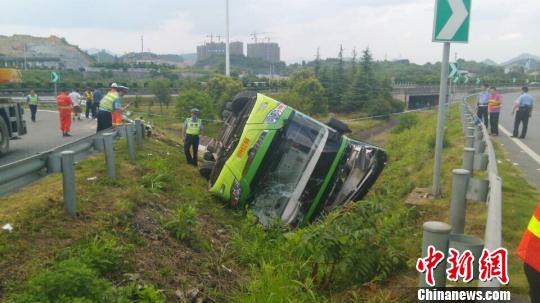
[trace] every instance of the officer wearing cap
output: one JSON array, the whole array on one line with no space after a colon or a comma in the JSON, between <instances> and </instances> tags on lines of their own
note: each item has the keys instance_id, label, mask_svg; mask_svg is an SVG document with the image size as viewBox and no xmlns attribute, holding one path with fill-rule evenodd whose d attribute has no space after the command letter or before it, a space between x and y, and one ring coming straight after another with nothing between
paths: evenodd
<instances>
[{"instance_id":1,"label":"officer wearing cap","mask_svg":"<svg viewBox=\"0 0 540 303\"><path fill-rule=\"evenodd\" d=\"M199 136L203 127L201 119L198 119L199 111L196 107L191 110L191 117L185 119L183 127L184 149L185 154L187 162L192 165L197 166L198 156Z\"/></svg>"},{"instance_id":2,"label":"officer wearing cap","mask_svg":"<svg viewBox=\"0 0 540 303\"><path fill-rule=\"evenodd\" d=\"M528 92L528 86L524 86L522 89L522 94L517 100L513 109L512 114L515 114L514 128L512 137L518 137L520 124L523 124L521 134L519 138L524 139L527 133L529 119L532 113L534 102L533 98Z\"/></svg>"},{"instance_id":3,"label":"officer wearing cap","mask_svg":"<svg viewBox=\"0 0 540 303\"><path fill-rule=\"evenodd\" d=\"M99 104L99 110L97 116L97 132L111 128L113 124L112 117L112 112L120 112L122 109L121 102L121 98L127 93L128 89L127 87L116 84L118 83L113 83L110 90L102 99Z\"/></svg>"}]
</instances>

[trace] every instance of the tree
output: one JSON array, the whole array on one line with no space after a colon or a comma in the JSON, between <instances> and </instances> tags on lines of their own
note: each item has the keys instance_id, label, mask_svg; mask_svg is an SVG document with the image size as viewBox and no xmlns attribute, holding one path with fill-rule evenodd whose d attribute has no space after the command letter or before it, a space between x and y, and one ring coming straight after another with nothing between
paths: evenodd
<instances>
[{"instance_id":1,"label":"tree","mask_svg":"<svg viewBox=\"0 0 540 303\"><path fill-rule=\"evenodd\" d=\"M319 78L320 76L320 70L321 66L320 59L320 50L321 49L317 48L316 58L315 62L314 71L316 77Z\"/></svg>"},{"instance_id":2,"label":"tree","mask_svg":"<svg viewBox=\"0 0 540 303\"><path fill-rule=\"evenodd\" d=\"M195 88L190 88L180 92L180 93L176 100L175 108L175 112L176 116L181 120L188 117L190 112L192 108L198 108L201 113L201 117L206 117L212 119L216 116L213 106L211 97L205 92Z\"/></svg>"},{"instance_id":3,"label":"tree","mask_svg":"<svg viewBox=\"0 0 540 303\"><path fill-rule=\"evenodd\" d=\"M370 100L370 88L364 71L357 71L354 79L350 85L344 97L344 101L342 106L342 110L347 112L356 111L364 111L367 105Z\"/></svg>"},{"instance_id":4,"label":"tree","mask_svg":"<svg viewBox=\"0 0 540 303\"><path fill-rule=\"evenodd\" d=\"M327 100L324 88L315 76L309 71L303 70L293 74L289 83L289 88L286 92L282 93L278 99L285 101L289 105L303 112L310 114L326 113L328 110L328 100Z\"/></svg>"},{"instance_id":5,"label":"tree","mask_svg":"<svg viewBox=\"0 0 540 303\"><path fill-rule=\"evenodd\" d=\"M210 77L208 84L208 93L212 99L214 106L215 113L220 113L224 107L225 103L231 101L236 94L245 89L241 81L228 77L219 74L215 74Z\"/></svg>"},{"instance_id":6,"label":"tree","mask_svg":"<svg viewBox=\"0 0 540 303\"><path fill-rule=\"evenodd\" d=\"M345 71L344 68L343 53L344 49L340 44L340 50L338 56L338 63L334 71L334 75L332 83L333 84L331 90L329 102L329 109L332 111L337 112L341 110L344 93L347 86L346 83Z\"/></svg>"},{"instance_id":7,"label":"tree","mask_svg":"<svg viewBox=\"0 0 540 303\"><path fill-rule=\"evenodd\" d=\"M171 97L171 89L170 91L171 84L170 80L166 79L159 79L157 80L153 80L150 84L150 89L152 93L156 96L160 105L160 110L162 114L163 112L163 104L165 104L167 109L168 109L170 103Z\"/></svg>"}]
</instances>

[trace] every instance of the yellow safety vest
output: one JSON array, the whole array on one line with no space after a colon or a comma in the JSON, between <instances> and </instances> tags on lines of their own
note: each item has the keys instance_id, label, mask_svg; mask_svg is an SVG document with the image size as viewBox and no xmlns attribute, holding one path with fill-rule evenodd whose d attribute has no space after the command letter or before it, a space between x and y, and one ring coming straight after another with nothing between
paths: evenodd
<instances>
[{"instance_id":1,"label":"yellow safety vest","mask_svg":"<svg viewBox=\"0 0 540 303\"><path fill-rule=\"evenodd\" d=\"M33 96L31 95L28 96L29 100L29 104L32 105L37 105L38 103L38 96L36 95Z\"/></svg>"},{"instance_id":2,"label":"yellow safety vest","mask_svg":"<svg viewBox=\"0 0 540 303\"><path fill-rule=\"evenodd\" d=\"M112 92L107 93L100 102L99 106L100 108L100 110L111 112L113 111L113 104L115 100L119 98L119 94L116 92Z\"/></svg>"},{"instance_id":3,"label":"yellow safety vest","mask_svg":"<svg viewBox=\"0 0 540 303\"><path fill-rule=\"evenodd\" d=\"M199 135L201 127L202 126L201 119L198 118L197 121L192 121L192 119L191 118L187 118L186 121L187 128L186 130L186 134L191 135Z\"/></svg>"}]
</instances>

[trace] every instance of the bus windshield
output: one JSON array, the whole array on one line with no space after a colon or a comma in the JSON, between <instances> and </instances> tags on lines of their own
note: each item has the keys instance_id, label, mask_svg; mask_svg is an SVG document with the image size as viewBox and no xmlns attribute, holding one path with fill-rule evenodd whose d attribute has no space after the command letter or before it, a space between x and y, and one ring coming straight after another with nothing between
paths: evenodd
<instances>
[{"instance_id":1,"label":"bus windshield","mask_svg":"<svg viewBox=\"0 0 540 303\"><path fill-rule=\"evenodd\" d=\"M300 197L305 188L323 150L329 132L327 127L315 120L296 111L289 120L283 131L276 139L262 165L265 169L252 187L253 193L252 207L262 224L267 225L270 218L280 218L288 223L294 219L300 207L299 203Z\"/></svg>"}]
</instances>

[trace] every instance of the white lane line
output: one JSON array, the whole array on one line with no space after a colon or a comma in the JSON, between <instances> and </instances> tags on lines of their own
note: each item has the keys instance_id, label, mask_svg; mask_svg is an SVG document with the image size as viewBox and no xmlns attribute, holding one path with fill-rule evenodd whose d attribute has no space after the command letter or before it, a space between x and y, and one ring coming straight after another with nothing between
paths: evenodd
<instances>
[{"instance_id":1,"label":"white lane line","mask_svg":"<svg viewBox=\"0 0 540 303\"><path fill-rule=\"evenodd\" d=\"M58 111L46 110L38 110L38 112L45 112L54 113L58 113Z\"/></svg>"},{"instance_id":2,"label":"white lane line","mask_svg":"<svg viewBox=\"0 0 540 303\"><path fill-rule=\"evenodd\" d=\"M499 126L500 130L506 135L527 154L535 161L539 164L540 164L540 156L525 144L523 142L516 138L511 138L511 133L502 126Z\"/></svg>"}]
</instances>

